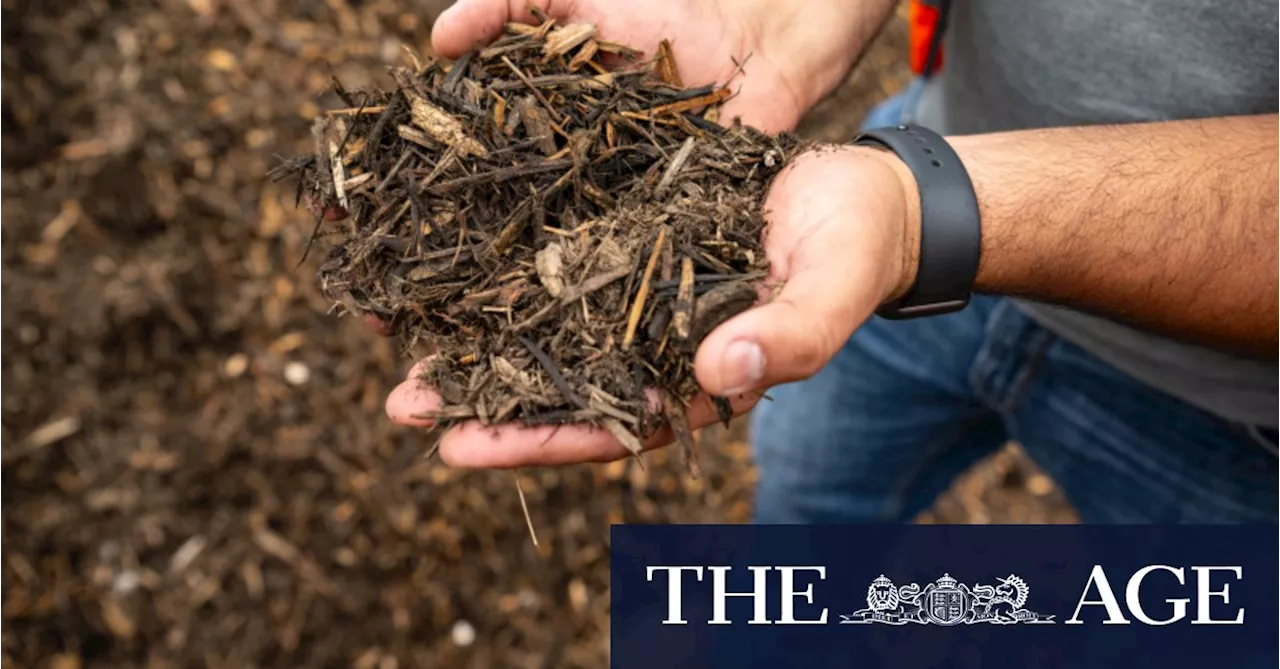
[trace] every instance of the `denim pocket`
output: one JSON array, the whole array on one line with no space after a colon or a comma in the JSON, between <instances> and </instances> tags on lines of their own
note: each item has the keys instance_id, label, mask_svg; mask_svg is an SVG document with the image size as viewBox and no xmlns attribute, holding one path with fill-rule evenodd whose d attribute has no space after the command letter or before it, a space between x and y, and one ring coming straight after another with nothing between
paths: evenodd
<instances>
[{"instance_id":1,"label":"denim pocket","mask_svg":"<svg viewBox=\"0 0 1280 669\"><path fill-rule=\"evenodd\" d=\"M1280 455L1280 447L1277 443L1277 429L1273 427L1266 427L1250 425L1241 426L1248 438L1274 456Z\"/></svg>"}]
</instances>

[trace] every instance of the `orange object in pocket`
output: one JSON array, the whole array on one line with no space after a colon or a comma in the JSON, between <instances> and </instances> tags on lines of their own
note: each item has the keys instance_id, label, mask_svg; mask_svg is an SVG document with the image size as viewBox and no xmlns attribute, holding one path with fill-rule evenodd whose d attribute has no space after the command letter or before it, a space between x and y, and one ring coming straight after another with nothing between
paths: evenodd
<instances>
[{"instance_id":1,"label":"orange object in pocket","mask_svg":"<svg viewBox=\"0 0 1280 669\"><path fill-rule=\"evenodd\" d=\"M935 38L941 39L942 22L945 9L941 6L946 4L946 0L911 0L909 7L910 67L915 74L920 75L925 73L931 47ZM929 73L934 73L941 69L943 61L942 46L939 42Z\"/></svg>"}]
</instances>

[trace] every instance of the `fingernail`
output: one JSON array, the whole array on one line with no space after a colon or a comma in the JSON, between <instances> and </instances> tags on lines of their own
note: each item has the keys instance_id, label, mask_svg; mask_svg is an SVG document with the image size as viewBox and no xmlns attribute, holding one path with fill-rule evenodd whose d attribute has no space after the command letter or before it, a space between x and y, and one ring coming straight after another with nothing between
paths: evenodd
<instances>
[{"instance_id":1,"label":"fingernail","mask_svg":"<svg viewBox=\"0 0 1280 669\"><path fill-rule=\"evenodd\" d=\"M429 425L432 421L417 416L439 408L439 398L426 387L414 381L405 381L392 390L385 403L385 410L388 417L395 423L412 426L422 426Z\"/></svg>"},{"instance_id":2,"label":"fingernail","mask_svg":"<svg viewBox=\"0 0 1280 669\"><path fill-rule=\"evenodd\" d=\"M762 349L754 342L746 340L738 340L729 344L722 357L721 380L726 389L723 395L737 395L751 390L763 377L765 369L765 359Z\"/></svg>"},{"instance_id":3,"label":"fingernail","mask_svg":"<svg viewBox=\"0 0 1280 669\"><path fill-rule=\"evenodd\" d=\"M391 324L375 315L371 314L363 314L361 319L365 327L370 331L380 336L390 336L393 332Z\"/></svg>"}]
</instances>

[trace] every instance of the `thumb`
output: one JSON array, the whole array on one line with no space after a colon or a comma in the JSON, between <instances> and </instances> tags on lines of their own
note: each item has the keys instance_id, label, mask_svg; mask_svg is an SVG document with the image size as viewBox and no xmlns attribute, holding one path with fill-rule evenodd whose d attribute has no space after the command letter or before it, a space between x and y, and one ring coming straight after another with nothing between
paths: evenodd
<instances>
[{"instance_id":1,"label":"thumb","mask_svg":"<svg viewBox=\"0 0 1280 669\"><path fill-rule=\"evenodd\" d=\"M773 300L748 310L724 323L702 341L695 358L695 371L702 388L711 395L731 396L813 376L831 359L890 292L901 252L903 209L902 198L876 196L902 190L893 173L856 156L834 154L827 158L801 160L781 176L768 197L770 224L766 246L775 274L786 282ZM843 182L843 188L831 182L835 178Z\"/></svg>"},{"instance_id":2,"label":"thumb","mask_svg":"<svg viewBox=\"0 0 1280 669\"><path fill-rule=\"evenodd\" d=\"M513 21L528 23L536 22L536 18L528 11L528 5L534 5L553 18L564 19L573 2L569 0L485 0L459 0L438 16L432 28L432 47L440 56L455 59L472 50L491 42L499 37L507 23Z\"/></svg>"},{"instance_id":3,"label":"thumb","mask_svg":"<svg viewBox=\"0 0 1280 669\"><path fill-rule=\"evenodd\" d=\"M877 284L852 267L829 263L807 268L789 279L777 297L769 302L740 314L712 332L700 346L695 359L695 370L700 384L708 394L730 397L765 387L802 379L817 373L840 349L858 324L868 317L878 301L878 292L864 289Z\"/></svg>"}]
</instances>

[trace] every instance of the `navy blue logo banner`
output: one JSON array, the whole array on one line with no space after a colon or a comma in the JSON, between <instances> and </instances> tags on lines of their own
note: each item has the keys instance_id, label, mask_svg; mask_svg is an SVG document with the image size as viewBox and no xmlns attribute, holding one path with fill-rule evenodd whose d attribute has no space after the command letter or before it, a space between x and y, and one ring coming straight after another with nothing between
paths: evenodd
<instances>
[{"instance_id":1,"label":"navy blue logo banner","mask_svg":"<svg viewBox=\"0 0 1280 669\"><path fill-rule=\"evenodd\" d=\"M1280 533L1275 526L703 526L616 525L611 530L611 656L614 669L646 668L757 667L1125 667L1268 667L1280 666Z\"/></svg>"}]
</instances>

